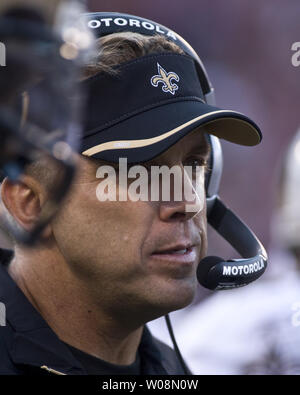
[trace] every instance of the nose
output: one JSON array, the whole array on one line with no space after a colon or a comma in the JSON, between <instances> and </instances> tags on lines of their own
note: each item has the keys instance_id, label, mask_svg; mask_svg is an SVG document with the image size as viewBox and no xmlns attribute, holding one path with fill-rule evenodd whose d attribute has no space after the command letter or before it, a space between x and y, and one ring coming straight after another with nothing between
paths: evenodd
<instances>
[{"instance_id":1,"label":"nose","mask_svg":"<svg viewBox=\"0 0 300 395\"><path fill-rule=\"evenodd\" d=\"M170 197L169 201L160 201L160 209L159 207L160 219L163 221L187 221L198 215L201 211L205 212L206 205L205 202L205 191L204 182L195 185L195 183L192 176L186 172L183 166L180 166L181 171L181 175L175 174L170 183ZM178 199L178 178L176 184L176 177L182 177L181 178L181 198Z\"/></svg>"}]
</instances>

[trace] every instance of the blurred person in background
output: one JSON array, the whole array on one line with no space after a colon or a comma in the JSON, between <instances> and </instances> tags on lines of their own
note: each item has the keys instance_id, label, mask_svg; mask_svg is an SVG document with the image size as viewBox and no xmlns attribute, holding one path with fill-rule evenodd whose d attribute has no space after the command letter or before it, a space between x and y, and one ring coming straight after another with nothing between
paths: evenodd
<instances>
[{"instance_id":1,"label":"blurred person in background","mask_svg":"<svg viewBox=\"0 0 300 395\"><path fill-rule=\"evenodd\" d=\"M272 240L269 269L261 280L242 289L217 293L186 309L171 314L178 343L187 362L195 374L300 374L300 201L299 197L300 183L300 129L291 142L282 162L278 167L278 181L274 192L275 198L275 206L271 228ZM163 328L163 323L156 319L149 325L154 335L168 341L168 334Z\"/></svg>"}]
</instances>

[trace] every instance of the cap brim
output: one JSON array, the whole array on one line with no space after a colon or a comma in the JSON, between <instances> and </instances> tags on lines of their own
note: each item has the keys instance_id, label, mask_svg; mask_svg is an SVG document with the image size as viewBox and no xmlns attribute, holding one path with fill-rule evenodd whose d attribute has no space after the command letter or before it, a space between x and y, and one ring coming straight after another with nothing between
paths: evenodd
<instances>
[{"instance_id":1,"label":"cap brim","mask_svg":"<svg viewBox=\"0 0 300 395\"><path fill-rule=\"evenodd\" d=\"M201 126L204 132L234 143L247 146L254 146L261 142L262 136L260 129L253 121L241 113L229 110L224 110L196 101L184 101L174 102L153 108L133 116L84 139L82 154L88 156L117 163L120 157L127 158L128 163L134 163L148 161L162 153L190 132Z\"/></svg>"}]
</instances>

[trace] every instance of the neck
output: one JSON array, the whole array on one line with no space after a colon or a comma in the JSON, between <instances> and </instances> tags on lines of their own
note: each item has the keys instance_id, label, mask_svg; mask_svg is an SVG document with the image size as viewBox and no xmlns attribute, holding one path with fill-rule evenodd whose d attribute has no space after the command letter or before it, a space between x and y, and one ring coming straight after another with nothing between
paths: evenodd
<instances>
[{"instance_id":1,"label":"neck","mask_svg":"<svg viewBox=\"0 0 300 395\"><path fill-rule=\"evenodd\" d=\"M129 365L135 361L137 349L141 339L143 328L143 323L135 323L127 316L124 320L118 316L102 309L99 301L95 299L87 286L73 274L64 260L60 257L51 255L46 249L38 251L21 249L15 249L15 257L9 266L9 273L28 299L62 341L89 354L108 362L120 365Z\"/></svg>"}]
</instances>

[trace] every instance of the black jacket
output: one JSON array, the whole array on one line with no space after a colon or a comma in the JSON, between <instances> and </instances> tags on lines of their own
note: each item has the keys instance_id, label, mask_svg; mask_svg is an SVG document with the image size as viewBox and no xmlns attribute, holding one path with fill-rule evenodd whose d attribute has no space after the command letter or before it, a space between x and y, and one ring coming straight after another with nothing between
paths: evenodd
<instances>
[{"instance_id":1,"label":"black jacket","mask_svg":"<svg viewBox=\"0 0 300 395\"><path fill-rule=\"evenodd\" d=\"M43 375L56 374L83 375L87 374L84 368L67 347L57 336L29 301L7 272L7 265L12 256L11 252L0 249L0 303L4 304L6 311L6 326L0 326L0 375ZM142 374L157 375L184 374L183 370L174 351L166 345L153 337L145 325L139 350L142 366Z\"/></svg>"}]
</instances>

